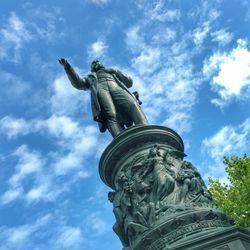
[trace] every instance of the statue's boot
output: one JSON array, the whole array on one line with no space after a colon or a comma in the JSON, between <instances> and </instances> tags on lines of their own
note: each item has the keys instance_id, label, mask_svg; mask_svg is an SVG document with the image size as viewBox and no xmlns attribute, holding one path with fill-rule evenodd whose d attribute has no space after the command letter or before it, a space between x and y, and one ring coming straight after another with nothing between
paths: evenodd
<instances>
[{"instance_id":1,"label":"statue's boot","mask_svg":"<svg viewBox=\"0 0 250 250\"><path fill-rule=\"evenodd\" d=\"M110 120L108 120L108 129L113 137L113 138L117 136L123 129L121 125L114 121Z\"/></svg>"}]
</instances>

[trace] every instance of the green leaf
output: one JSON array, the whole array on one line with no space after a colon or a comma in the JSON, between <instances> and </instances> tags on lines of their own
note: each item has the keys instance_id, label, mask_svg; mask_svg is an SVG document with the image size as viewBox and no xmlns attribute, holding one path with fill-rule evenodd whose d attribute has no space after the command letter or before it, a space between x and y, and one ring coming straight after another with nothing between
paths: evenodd
<instances>
[{"instance_id":1,"label":"green leaf","mask_svg":"<svg viewBox=\"0 0 250 250\"><path fill-rule=\"evenodd\" d=\"M218 180L214 180L211 178L209 178L209 188L215 202L219 208L233 219L235 223L243 227L250 228L250 159L246 154L241 158L234 156L230 157L232 158L224 157L223 163L225 164L225 169L230 185L223 184Z\"/></svg>"}]
</instances>

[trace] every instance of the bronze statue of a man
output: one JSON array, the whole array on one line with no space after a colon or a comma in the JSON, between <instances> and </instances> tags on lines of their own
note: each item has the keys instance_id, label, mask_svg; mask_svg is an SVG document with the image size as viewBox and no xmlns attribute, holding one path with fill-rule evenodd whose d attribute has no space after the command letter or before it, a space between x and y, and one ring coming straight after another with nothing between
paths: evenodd
<instances>
[{"instance_id":1,"label":"bronze statue of a man","mask_svg":"<svg viewBox=\"0 0 250 250\"><path fill-rule=\"evenodd\" d=\"M79 90L91 90L91 103L94 120L99 123L100 132L105 132L107 128L114 138L124 129L134 124L148 124L147 119L140 107L139 103L134 94L130 93L128 89L132 86L133 82L131 78L117 69L107 68L102 65L99 60L94 60L91 65L91 73L86 77L82 78L76 73L71 65L63 58L58 61L63 65L65 70L72 85Z\"/></svg>"}]
</instances>

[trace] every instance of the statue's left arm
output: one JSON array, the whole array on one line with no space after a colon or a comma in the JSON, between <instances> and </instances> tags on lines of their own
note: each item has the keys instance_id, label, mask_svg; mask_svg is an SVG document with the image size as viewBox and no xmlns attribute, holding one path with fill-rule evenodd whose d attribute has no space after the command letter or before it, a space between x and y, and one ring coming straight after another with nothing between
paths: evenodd
<instances>
[{"instance_id":1,"label":"statue's left arm","mask_svg":"<svg viewBox=\"0 0 250 250\"><path fill-rule=\"evenodd\" d=\"M113 74L128 88L132 87L133 83L133 81L131 77L117 69L112 69L112 68L108 70L111 74Z\"/></svg>"}]
</instances>

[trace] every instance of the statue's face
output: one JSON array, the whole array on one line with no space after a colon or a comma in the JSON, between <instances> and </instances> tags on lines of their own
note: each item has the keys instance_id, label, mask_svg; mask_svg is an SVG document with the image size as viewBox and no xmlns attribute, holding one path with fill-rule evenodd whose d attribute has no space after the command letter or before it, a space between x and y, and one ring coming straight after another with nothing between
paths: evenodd
<instances>
[{"instance_id":1,"label":"statue's face","mask_svg":"<svg viewBox=\"0 0 250 250\"><path fill-rule=\"evenodd\" d=\"M111 202L115 201L114 200L114 195L115 197L114 192L109 192L108 195L108 200Z\"/></svg>"},{"instance_id":2,"label":"statue's face","mask_svg":"<svg viewBox=\"0 0 250 250\"><path fill-rule=\"evenodd\" d=\"M96 60L92 62L91 67L91 71L94 72L98 71L99 69L104 67L101 63L100 61Z\"/></svg>"}]
</instances>

